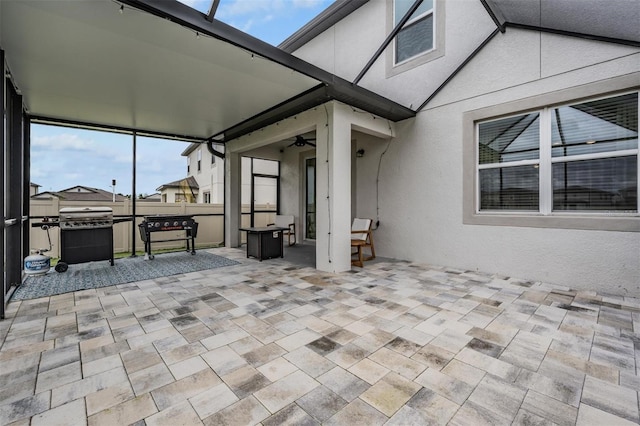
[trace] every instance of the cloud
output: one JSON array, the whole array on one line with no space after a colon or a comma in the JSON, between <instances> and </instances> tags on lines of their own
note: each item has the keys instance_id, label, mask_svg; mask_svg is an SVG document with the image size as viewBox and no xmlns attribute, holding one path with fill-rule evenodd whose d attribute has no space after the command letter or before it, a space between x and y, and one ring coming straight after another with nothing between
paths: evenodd
<instances>
[{"instance_id":1,"label":"cloud","mask_svg":"<svg viewBox=\"0 0 640 426\"><path fill-rule=\"evenodd\" d=\"M90 151L96 149L98 146L95 141L76 135L65 133L61 133L59 134L33 137L31 140L31 144L32 148L45 148L49 150L54 150L58 151L65 150L71 150Z\"/></svg>"}]
</instances>

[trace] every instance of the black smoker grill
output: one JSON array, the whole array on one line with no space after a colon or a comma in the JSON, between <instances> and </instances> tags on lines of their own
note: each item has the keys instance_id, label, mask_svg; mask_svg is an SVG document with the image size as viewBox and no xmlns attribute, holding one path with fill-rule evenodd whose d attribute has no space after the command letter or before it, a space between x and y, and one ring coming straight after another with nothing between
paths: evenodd
<instances>
[{"instance_id":1,"label":"black smoker grill","mask_svg":"<svg viewBox=\"0 0 640 426\"><path fill-rule=\"evenodd\" d=\"M109 260L111 265L114 266L113 245L113 216L112 209L108 207L95 207L79 208L72 207L59 209L60 245L60 259L54 269L58 272L64 272L68 269L68 265L93 261Z\"/></svg>"},{"instance_id":2,"label":"black smoker grill","mask_svg":"<svg viewBox=\"0 0 640 426\"><path fill-rule=\"evenodd\" d=\"M196 254L195 249L195 239L197 235L198 223L194 220L192 216L184 215L156 215L154 216L145 216L144 220L138 225L141 238L145 245L145 260L155 258L151 253L151 233L166 231L179 231L184 230L186 235L182 238L177 238L160 240L156 240L152 242L186 241L186 250L191 252L192 256Z\"/></svg>"}]
</instances>

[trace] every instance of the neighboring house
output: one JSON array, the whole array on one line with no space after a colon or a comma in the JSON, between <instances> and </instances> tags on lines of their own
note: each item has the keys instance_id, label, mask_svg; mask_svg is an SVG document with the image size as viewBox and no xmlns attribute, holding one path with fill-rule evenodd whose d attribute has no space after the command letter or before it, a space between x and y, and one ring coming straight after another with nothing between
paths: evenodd
<instances>
[{"instance_id":1,"label":"neighboring house","mask_svg":"<svg viewBox=\"0 0 640 426\"><path fill-rule=\"evenodd\" d=\"M199 190L197 196L196 203L223 203L224 199L224 160L218 158L209 152L207 148L201 144L192 143L183 151L181 155L187 158L187 175L190 179L194 179Z\"/></svg>"},{"instance_id":2,"label":"neighboring house","mask_svg":"<svg viewBox=\"0 0 640 426\"><path fill-rule=\"evenodd\" d=\"M30 196L32 196L38 194L39 190L39 188L42 186L32 182L30 184Z\"/></svg>"},{"instance_id":3,"label":"neighboring house","mask_svg":"<svg viewBox=\"0 0 640 426\"><path fill-rule=\"evenodd\" d=\"M374 235L379 256L453 267L465 270L496 272L502 275L620 294L640 295L640 218L638 211L638 91L640 87L640 10L634 1L615 3L622 9L614 10L604 2L555 1L526 3L508 0L464 1L425 0L385 49L383 44L413 2L397 1L362 1L352 8L349 1L339 1L280 46L300 58L416 111L415 117L394 123L335 100L240 135L226 144L226 160L259 152L261 157L281 160L281 211L299 218L299 237L316 239L318 269L332 271L348 270L348 228L351 217L370 217L379 223ZM312 131L316 146L291 146L281 140ZM238 211L232 206L227 228L231 246L239 244L235 233ZM232 166L226 179L238 179L239 171ZM505 282L495 277L497 287Z\"/></svg>"},{"instance_id":4,"label":"neighboring house","mask_svg":"<svg viewBox=\"0 0 640 426\"><path fill-rule=\"evenodd\" d=\"M187 163L187 175L196 180L199 191L196 195L196 202L208 204L222 204L224 200L224 159L214 156L203 144L193 143L180 154L186 157ZM245 157L241 159L242 165L242 204L247 205L251 204L252 184L254 188L254 202L263 206L269 204L273 206L277 198L276 194L277 180L269 177L277 178L279 170L277 161ZM251 176L257 176L253 180Z\"/></svg>"},{"instance_id":5,"label":"neighboring house","mask_svg":"<svg viewBox=\"0 0 640 426\"><path fill-rule=\"evenodd\" d=\"M193 176L188 176L188 177L161 185L155 190L160 191L161 197L161 201L167 203L177 203L182 202L193 203L197 202L199 191L199 186L196 180Z\"/></svg>"},{"instance_id":6,"label":"neighboring house","mask_svg":"<svg viewBox=\"0 0 640 426\"><path fill-rule=\"evenodd\" d=\"M31 196L31 199L40 199L44 200L56 198L68 201L99 201L112 202L114 198L113 193L105 190L78 185L76 186L59 191L46 191ZM119 194L115 194L115 202L121 202L127 200L128 198Z\"/></svg>"}]
</instances>

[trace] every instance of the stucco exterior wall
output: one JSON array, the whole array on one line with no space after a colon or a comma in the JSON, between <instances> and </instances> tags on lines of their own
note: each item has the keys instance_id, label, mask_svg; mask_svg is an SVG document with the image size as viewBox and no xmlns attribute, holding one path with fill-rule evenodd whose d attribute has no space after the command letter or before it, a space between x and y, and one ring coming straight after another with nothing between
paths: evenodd
<instances>
[{"instance_id":1,"label":"stucco exterior wall","mask_svg":"<svg viewBox=\"0 0 640 426\"><path fill-rule=\"evenodd\" d=\"M463 157L469 154L469 140L465 144L462 119L464 112L602 81L638 71L640 55L629 48L590 42L594 54L589 65L584 58L569 53L586 47L585 41L524 31L511 31L509 35L496 40L461 72L431 105L412 120L399 124L397 138L402 142L391 144L381 172L380 208L382 225L376 233L376 248L381 255L467 269L493 272L582 289L636 296L640 296L640 233L529 227L471 225L463 224ZM404 215L394 214L400 205Z\"/></svg>"},{"instance_id":2,"label":"stucco exterior wall","mask_svg":"<svg viewBox=\"0 0 640 426\"><path fill-rule=\"evenodd\" d=\"M224 160L217 157L212 165L212 155L203 144L204 146L195 149L188 155L190 163L190 168L188 176L192 176L196 179L198 186L197 203L204 203L204 193L209 192L211 196L211 204L223 203L224 199ZM201 152L201 170L197 171L197 153L200 148Z\"/></svg>"},{"instance_id":3,"label":"stucco exterior wall","mask_svg":"<svg viewBox=\"0 0 640 426\"><path fill-rule=\"evenodd\" d=\"M465 159L474 143L465 129L464 113L484 108L520 102L547 94L550 98L571 88L578 98L583 88L626 77L629 89L640 87L640 49L627 46L510 28L505 34L498 34L415 118L397 124L395 137L388 143L355 136L356 147L365 146L365 156L356 160L355 215L378 218L381 226L375 231L376 251L382 256L494 273L575 288L640 297L640 232L631 232L501 225L481 225L464 223ZM453 1L446 4L446 44L444 56L401 73L390 75L385 71L383 55L362 81L362 85L408 106L418 107L495 27L479 2ZM352 79L384 38L384 32L371 22L386 22L385 1L372 1L299 50L296 54L346 78Z\"/></svg>"}]
</instances>

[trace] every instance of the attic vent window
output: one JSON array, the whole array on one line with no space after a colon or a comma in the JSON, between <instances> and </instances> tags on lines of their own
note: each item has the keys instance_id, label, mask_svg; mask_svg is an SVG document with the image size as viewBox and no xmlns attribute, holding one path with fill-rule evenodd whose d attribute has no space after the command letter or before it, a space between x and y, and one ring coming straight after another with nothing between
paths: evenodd
<instances>
[{"instance_id":1,"label":"attic vent window","mask_svg":"<svg viewBox=\"0 0 640 426\"><path fill-rule=\"evenodd\" d=\"M398 64L407 60L434 49L434 0L424 0L421 4L398 34L395 41L395 49L394 62ZM415 0L394 0L394 26L398 24L413 4Z\"/></svg>"}]
</instances>

